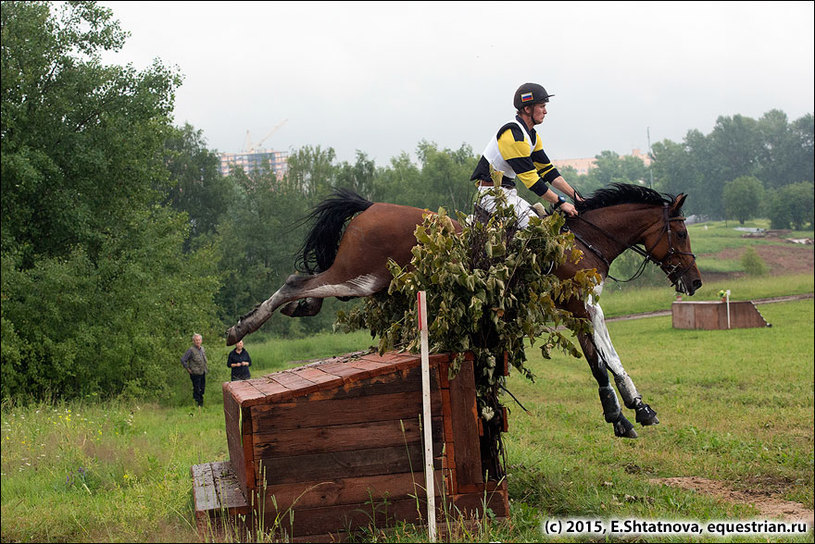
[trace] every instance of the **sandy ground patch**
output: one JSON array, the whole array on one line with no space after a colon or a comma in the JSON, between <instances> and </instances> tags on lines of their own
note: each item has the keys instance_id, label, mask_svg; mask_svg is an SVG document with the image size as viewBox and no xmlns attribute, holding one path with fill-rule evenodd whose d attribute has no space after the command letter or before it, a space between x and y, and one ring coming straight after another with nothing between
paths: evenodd
<instances>
[{"instance_id":1,"label":"sandy ground patch","mask_svg":"<svg viewBox=\"0 0 815 544\"><path fill-rule=\"evenodd\" d=\"M813 510L799 503L780 499L765 491L759 490L737 491L730 488L721 482L698 477L674 477L648 480L652 483L668 485L711 495L726 501L739 504L749 504L754 506L764 518L778 520L784 520L789 522L798 521L805 521L811 527L815 524Z\"/></svg>"}]
</instances>

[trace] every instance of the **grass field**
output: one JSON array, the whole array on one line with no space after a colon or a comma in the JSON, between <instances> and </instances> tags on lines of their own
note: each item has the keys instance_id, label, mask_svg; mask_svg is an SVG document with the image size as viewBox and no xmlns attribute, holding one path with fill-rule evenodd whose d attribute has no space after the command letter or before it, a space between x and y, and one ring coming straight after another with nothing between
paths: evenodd
<instances>
[{"instance_id":1,"label":"grass field","mask_svg":"<svg viewBox=\"0 0 815 544\"><path fill-rule=\"evenodd\" d=\"M584 361L560 355L544 361L535 347L527 351L535 384L513 374L507 386L531 413L524 412L507 397L503 400L512 411L506 439L512 519L471 528L455 525L452 541L547 541L540 524L550 518L674 520L748 520L760 518L761 512L746 502L728 502L714 495L663 485L661 478L694 477L715 481L737 493L757 491L813 509L813 342L815 335L812 299L758 306L771 328L712 331L672 330L669 316L608 323L611 335L627 369L644 398L659 414L661 425L638 429L638 440L615 439L610 425L604 422L595 383ZM160 403L135 400L50 402L21 406L5 401L2 407L2 542L133 542L140 541L195 542L190 465L228 459L220 383L228 378L227 349L214 339L204 339L212 361L203 413L192 410L190 381L180 370L174 396ZM376 342L364 331L349 335L329 334L294 340L247 338L254 377L285 368L292 363L365 349ZM813 292L813 274L734 279L707 283L692 300L714 300L719 289L730 289L734 300L750 300ZM617 290L608 286L600 299L608 317L669 309L675 295L670 287ZM409 542L428 539L425 530L404 524L385 534L374 528L360 539L364 541ZM771 536L703 537L695 541L774 542L813 542L811 533L797 538ZM561 539L565 541L686 541L688 537L606 536ZM729 242L692 233L695 252L715 251Z\"/></svg>"}]
</instances>

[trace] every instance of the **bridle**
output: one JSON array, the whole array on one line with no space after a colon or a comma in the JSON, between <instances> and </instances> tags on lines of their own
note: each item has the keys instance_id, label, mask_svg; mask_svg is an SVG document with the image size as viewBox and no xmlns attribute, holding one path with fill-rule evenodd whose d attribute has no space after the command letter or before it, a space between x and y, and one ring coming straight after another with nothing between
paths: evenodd
<instances>
[{"instance_id":1,"label":"bridle","mask_svg":"<svg viewBox=\"0 0 815 544\"><path fill-rule=\"evenodd\" d=\"M681 276L690 269L692 264L678 271L679 265L666 263L670 258L676 255L683 256L690 256L695 264L695 254L676 250L672 242L672 231L669 224L674 221L680 221L684 222L686 218L682 216L669 217L669 204L664 204L663 209L663 231L650 248L643 249L636 245L628 244L610 235L602 228L586 219L581 215L576 216L577 219L592 227L607 238L624 247L642 256L643 260L633 275L628 280L620 280L607 273L607 277L618 282L630 282L641 276L648 262L652 262L661 268L673 286L677 284ZM601 259L610 270L610 263L600 250L588 242L577 232L571 230L575 238ZM668 251L661 259L654 256L653 251L665 235L667 235Z\"/></svg>"}]
</instances>

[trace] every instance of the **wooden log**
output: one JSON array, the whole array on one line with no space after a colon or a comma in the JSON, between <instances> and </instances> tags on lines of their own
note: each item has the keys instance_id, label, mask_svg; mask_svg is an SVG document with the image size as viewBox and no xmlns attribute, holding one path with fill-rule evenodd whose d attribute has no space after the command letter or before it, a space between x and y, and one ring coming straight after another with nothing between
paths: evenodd
<instances>
[{"instance_id":1,"label":"wooden log","mask_svg":"<svg viewBox=\"0 0 815 544\"><path fill-rule=\"evenodd\" d=\"M237 478L240 483L243 493L248 495L255 485L255 476L253 468L253 455L251 435L251 413L249 409L241 407L232 395L232 390L224 385L223 389L224 395L224 403L225 425L227 441L227 447L232 465Z\"/></svg>"},{"instance_id":2,"label":"wooden log","mask_svg":"<svg viewBox=\"0 0 815 544\"><path fill-rule=\"evenodd\" d=\"M255 461L255 474L261 474L264 469L268 485L286 483L330 480L340 475L347 477L359 477L416 471L421 466L423 453L420 442L406 445L366 449L271 458ZM443 444L437 442L434 446L434 456L440 456ZM435 468L441 470L441 458L437 457Z\"/></svg>"},{"instance_id":3,"label":"wooden log","mask_svg":"<svg viewBox=\"0 0 815 544\"><path fill-rule=\"evenodd\" d=\"M276 433L284 430L349 424L384 420L415 419L421 412L421 399L419 390L389 394L369 395L363 397L320 400L293 401L284 403L254 406L252 410L252 432L256 434ZM441 397L437 392L432 398L434 413L441 415L442 403Z\"/></svg>"},{"instance_id":4,"label":"wooden log","mask_svg":"<svg viewBox=\"0 0 815 544\"><path fill-rule=\"evenodd\" d=\"M397 520L416 522L427 519L426 502L407 498L379 502L371 501L318 508L300 509L294 508L293 525L289 523L289 516L280 516L281 528L294 537L325 535L330 533L336 541L345 540L348 536L347 531L362 528L381 528L391 525ZM456 519L463 513L465 519L482 519L484 504L493 511L498 518L509 517L508 501L506 497L506 487L501 491L485 494L475 493L458 495L452 498L453 505L440 502L437 507L437 515L442 520L446 515Z\"/></svg>"},{"instance_id":5,"label":"wooden log","mask_svg":"<svg viewBox=\"0 0 815 544\"><path fill-rule=\"evenodd\" d=\"M336 541L346 540L348 535L346 531L369 527L373 528L391 526L395 520L403 520L414 523L420 519L425 519L426 503L418 502L414 499L401 499L393 501L378 503L363 502L355 504L308 509L296 509L293 518L293 524L290 516L281 516L280 521L280 526L286 533L295 537L309 537L307 541L312 541L311 536L330 533Z\"/></svg>"},{"instance_id":6,"label":"wooden log","mask_svg":"<svg viewBox=\"0 0 815 544\"><path fill-rule=\"evenodd\" d=\"M504 480L499 486L495 487L491 490L487 488L475 492L458 494L453 496L453 503L459 512L460 512L466 517L479 519L483 517L484 513L484 505L492 511L496 517L502 518L509 517L510 513L506 483Z\"/></svg>"},{"instance_id":7,"label":"wooden log","mask_svg":"<svg viewBox=\"0 0 815 544\"><path fill-rule=\"evenodd\" d=\"M420 497L424 494L423 473L400 473L356 478L337 478L323 481L301 482L290 484L269 485L264 491L266 501L262 503L266 511L273 515L281 514L293 507L295 512L302 509L361 503L368 501L379 501L406 498L412 495ZM439 485L438 496L441 492L443 480L442 471L436 471L435 478Z\"/></svg>"},{"instance_id":8,"label":"wooden log","mask_svg":"<svg viewBox=\"0 0 815 544\"><path fill-rule=\"evenodd\" d=\"M361 423L280 430L272 433L254 433L254 459L268 459L278 457L348 451L393 446L399 446L409 443L421 442L422 437L417 413L413 416L402 420L373 421ZM439 416L432 421L432 432L439 442L443 441L442 420Z\"/></svg>"},{"instance_id":9,"label":"wooden log","mask_svg":"<svg viewBox=\"0 0 815 544\"><path fill-rule=\"evenodd\" d=\"M483 483L483 478L478 427L480 419L477 412L473 363L466 360L462 365L456 378L450 381L450 399L455 455L455 464L457 472L457 484L462 485Z\"/></svg>"}]
</instances>

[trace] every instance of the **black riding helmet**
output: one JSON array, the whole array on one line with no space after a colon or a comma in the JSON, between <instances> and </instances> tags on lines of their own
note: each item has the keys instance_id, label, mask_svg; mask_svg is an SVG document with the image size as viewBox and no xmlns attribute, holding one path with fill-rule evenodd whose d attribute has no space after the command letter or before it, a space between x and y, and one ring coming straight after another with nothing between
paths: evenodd
<instances>
[{"instance_id":1,"label":"black riding helmet","mask_svg":"<svg viewBox=\"0 0 815 544\"><path fill-rule=\"evenodd\" d=\"M524 83L515 91L513 104L514 103L516 110L521 110L524 106L537 104L543 102L548 102L550 97L554 96L547 93L543 86L535 83Z\"/></svg>"}]
</instances>

